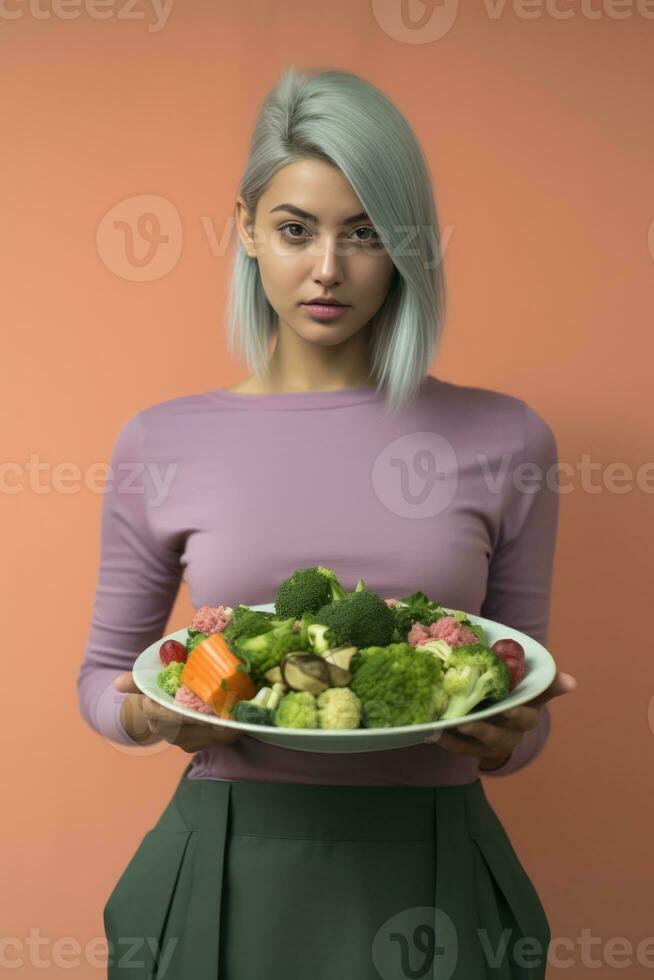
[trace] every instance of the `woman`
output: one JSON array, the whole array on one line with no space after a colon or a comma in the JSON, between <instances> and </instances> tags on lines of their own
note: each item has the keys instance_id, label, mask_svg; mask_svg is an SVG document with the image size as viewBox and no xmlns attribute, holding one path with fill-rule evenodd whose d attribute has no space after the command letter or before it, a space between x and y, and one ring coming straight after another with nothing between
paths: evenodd
<instances>
[{"instance_id":1,"label":"woman","mask_svg":"<svg viewBox=\"0 0 654 980\"><path fill-rule=\"evenodd\" d=\"M138 478L104 497L101 567L89 640L78 683L81 709L90 725L107 737L126 745L164 740L193 755L165 811L141 843L112 892L104 911L112 977L164 977L187 980L325 980L420 977L543 977L550 931L545 912L482 788L479 774L506 776L532 761L550 731L546 700L575 688L574 678L561 674L539 700L408 749L339 755L284 750L223 728L181 718L137 692L130 669L137 653L162 635L184 571L195 607L271 602L279 583L297 568L327 564L349 590L359 578L384 597L398 597L419 589L448 606L498 619L545 642L557 518L557 496L544 482L538 492L522 493L510 478L490 485L480 455L495 478L503 458L548 467L557 461L551 429L524 401L495 391L450 384L427 374L440 334L445 305L440 236L428 171L415 136L402 115L381 92L357 76L337 70L299 73L289 69L261 108L236 206L238 240L230 298L229 335L254 372L239 384L154 405L130 419L118 436L111 461L115 472L128 465Z\"/></svg>"}]
</instances>

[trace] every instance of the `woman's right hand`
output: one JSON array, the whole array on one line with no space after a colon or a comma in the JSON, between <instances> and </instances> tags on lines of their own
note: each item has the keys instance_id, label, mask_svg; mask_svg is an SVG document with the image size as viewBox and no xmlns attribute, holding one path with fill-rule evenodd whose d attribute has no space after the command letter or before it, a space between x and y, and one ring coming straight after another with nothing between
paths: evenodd
<instances>
[{"instance_id":1,"label":"woman's right hand","mask_svg":"<svg viewBox=\"0 0 654 980\"><path fill-rule=\"evenodd\" d=\"M127 694L121 708L121 722L129 735L136 742L151 742L154 738L163 739L187 752L191 753L220 744L230 744L240 737L239 731L207 722L200 722L169 710L143 694L135 684L132 673L128 671L119 675L114 683L117 690Z\"/></svg>"}]
</instances>

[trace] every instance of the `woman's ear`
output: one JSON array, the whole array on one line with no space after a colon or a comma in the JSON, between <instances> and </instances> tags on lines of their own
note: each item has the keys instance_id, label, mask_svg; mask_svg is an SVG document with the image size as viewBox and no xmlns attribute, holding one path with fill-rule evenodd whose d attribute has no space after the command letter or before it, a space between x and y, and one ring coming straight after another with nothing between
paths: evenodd
<instances>
[{"instance_id":1,"label":"woman's ear","mask_svg":"<svg viewBox=\"0 0 654 980\"><path fill-rule=\"evenodd\" d=\"M244 248L250 257L256 257L256 250L254 236L254 222L252 217L243 198L239 195L236 201L235 212L237 231Z\"/></svg>"}]
</instances>

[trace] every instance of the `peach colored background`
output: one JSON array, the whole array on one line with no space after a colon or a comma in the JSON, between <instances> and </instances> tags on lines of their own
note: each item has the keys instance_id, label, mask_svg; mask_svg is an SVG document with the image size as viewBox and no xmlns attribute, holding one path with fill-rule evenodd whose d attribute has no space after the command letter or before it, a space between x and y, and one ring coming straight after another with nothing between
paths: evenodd
<instances>
[{"instance_id":1,"label":"peach colored background","mask_svg":"<svg viewBox=\"0 0 654 980\"><path fill-rule=\"evenodd\" d=\"M2 234L4 461L76 464L84 474L93 463L106 463L117 431L134 412L157 401L236 382L249 372L227 356L224 321L228 263L225 253L236 189L258 104L286 65L347 67L381 86L408 116L429 158L446 245L449 311L442 354L432 370L447 379L506 391L525 399L550 422L558 438L561 460L576 466L587 453L602 471L616 460L636 469L652 459L652 287L654 275L651 21L636 9L620 20L597 1L593 20L574 2L570 19L521 16L511 3L496 17L491 4L465 4L444 36L420 44L418 32L398 25L399 2L178 2L159 31L151 5L115 3L107 20L96 19L85 6L77 19L65 19L45 0L36 15L26 3L14 2L15 19L1 14L3 75ZM82 947L63 954L81 966L52 966L47 977L101 977L105 971L89 963L105 899L145 831L155 822L190 757L173 747L127 753L88 730L77 709L75 683L89 624L97 573L101 496L89 490L36 492L26 476L20 493L3 492L5 664L4 762L2 935L16 940L4 956L24 963L13 976L44 976L28 943L31 929L48 940L40 955L53 958L55 940L72 936ZM579 690L552 704L553 732L544 756L521 774L484 784L548 910L554 937L568 937L570 966L551 969L549 976L599 975L582 961L579 943L585 929L599 939L591 953L609 971L604 945L622 936L632 944L630 977L651 975L636 959L636 944L654 932L651 915L652 863L644 843L652 829L653 730L651 648L651 621L653 494L634 488L625 493L585 492L577 481L562 501L549 643L560 667L578 677ZM162 219L178 257L169 272L142 283L106 216L117 203L143 194L165 197L179 217L181 232ZM183 589L168 628L186 626L192 611ZM644 615L644 628L622 629Z\"/></svg>"}]
</instances>

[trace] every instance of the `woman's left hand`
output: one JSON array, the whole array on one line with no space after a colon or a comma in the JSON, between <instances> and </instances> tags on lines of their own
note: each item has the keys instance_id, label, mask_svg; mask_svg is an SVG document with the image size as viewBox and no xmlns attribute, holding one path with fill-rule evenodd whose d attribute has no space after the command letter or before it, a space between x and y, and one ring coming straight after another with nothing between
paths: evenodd
<instances>
[{"instance_id":1,"label":"woman's left hand","mask_svg":"<svg viewBox=\"0 0 654 980\"><path fill-rule=\"evenodd\" d=\"M499 768L508 762L514 750L521 742L525 733L538 726L540 708L551 699L574 691L578 686L575 678L571 674L557 672L550 686L538 697L518 707L506 710L487 721L463 723L453 728L435 732L425 738L425 742L438 744L442 747L456 753L480 758L480 771L488 771Z\"/></svg>"}]
</instances>

